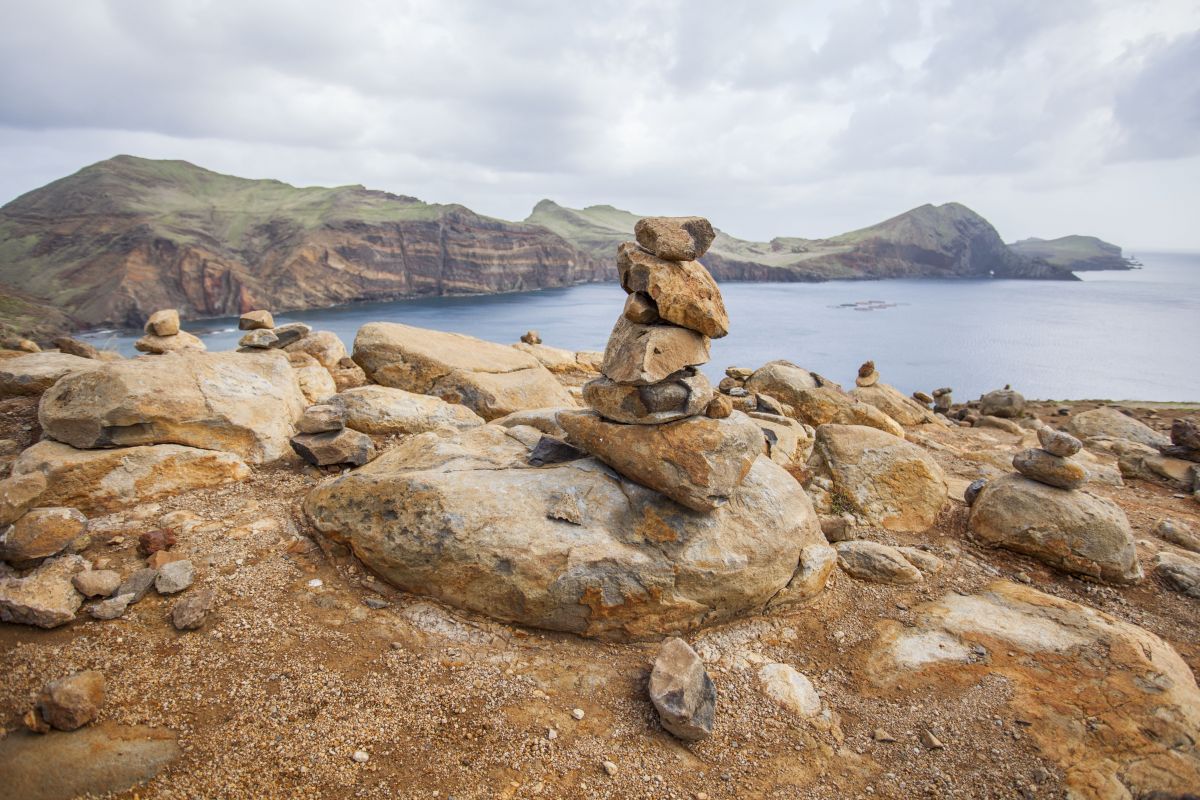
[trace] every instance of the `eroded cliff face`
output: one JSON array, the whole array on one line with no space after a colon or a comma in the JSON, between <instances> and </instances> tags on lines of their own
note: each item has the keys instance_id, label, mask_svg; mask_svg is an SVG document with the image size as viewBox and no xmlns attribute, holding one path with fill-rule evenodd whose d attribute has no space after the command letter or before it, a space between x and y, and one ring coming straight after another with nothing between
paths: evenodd
<instances>
[{"instance_id":1,"label":"eroded cliff face","mask_svg":"<svg viewBox=\"0 0 1200 800\"><path fill-rule=\"evenodd\" d=\"M530 290L612 278L614 270L543 227L486 218L460 206L435 206L404 197L352 187L314 190L218 175L188 164L117 157L28 194L0 209L0 281L64 311L80 326L137 326L157 308L177 307L185 317L234 315L258 306L284 310L409 297Z\"/></svg>"}]
</instances>

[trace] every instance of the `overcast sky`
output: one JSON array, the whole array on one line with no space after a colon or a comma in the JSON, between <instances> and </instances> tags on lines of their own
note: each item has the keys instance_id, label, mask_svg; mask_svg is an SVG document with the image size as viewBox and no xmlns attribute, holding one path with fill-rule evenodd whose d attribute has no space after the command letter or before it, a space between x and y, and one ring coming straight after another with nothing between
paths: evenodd
<instances>
[{"instance_id":1,"label":"overcast sky","mask_svg":"<svg viewBox=\"0 0 1200 800\"><path fill-rule=\"evenodd\" d=\"M883 0L819 2L547 2L491 0L476 2L384 2L0 0L0 202L117 153L184 159L223 172L313 186L358 183L439 202L460 202L489 215L522 220L543 196L571 206L607 203L642 213L702 214L733 235L761 240L777 235L824 236L869 224L926 202L962 201L989 218L1007 239L1089 232L1134 249L1200 249L1200 3L1195 0Z\"/></svg>"}]
</instances>

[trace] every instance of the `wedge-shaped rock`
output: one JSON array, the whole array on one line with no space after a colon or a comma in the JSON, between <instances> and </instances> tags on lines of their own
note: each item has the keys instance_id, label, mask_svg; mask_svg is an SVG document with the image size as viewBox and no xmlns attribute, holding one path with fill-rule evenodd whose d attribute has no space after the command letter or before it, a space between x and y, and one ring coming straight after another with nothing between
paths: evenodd
<instances>
[{"instance_id":1,"label":"wedge-shaped rock","mask_svg":"<svg viewBox=\"0 0 1200 800\"><path fill-rule=\"evenodd\" d=\"M703 217L693 216L689 217L649 217L641 219L635 224L635 235L639 245L660 258L675 261L688 261L700 258L707 252L716 235L711 223Z\"/></svg>"},{"instance_id":2,"label":"wedge-shaped rock","mask_svg":"<svg viewBox=\"0 0 1200 800\"><path fill-rule=\"evenodd\" d=\"M41 352L0 360L0 398L20 396L32 396L42 394L61 378L72 373L100 368L103 362L64 353L50 352Z\"/></svg>"},{"instance_id":3,"label":"wedge-shaped rock","mask_svg":"<svg viewBox=\"0 0 1200 800\"><path fill-rule=\"evenodd\" d=\"M920 531L931 527L948 498L948 489L944 474L936 462L920 447L873 428L863 426L823 425L816 428L816 442L810 464L827 472L832 482L835 499L847 504L871 523L892 531Z\"/></svg>"},{"instance_id":4,"label":"wedge-shaped rock","mask_svg":"<svg viewBox=\"0 0 1200 800\"><path fill-rule=\"evenodd\" d=\"M1050 486L1071 490L1081 487L1088 480L1088 472L1081 464L1070 458L1058 456L1039 448L1030 448L1017 453L1013 458L1013 466L1018 472L1027 477Z\"/></svg>"},{"instance_id":5,"label":"wedge-shaped rock","mask_svg":"<svg viewBox=\"0 0 1200 800\"><path fill-rule=\"evenodd\" d=\"M240 348L263 349L271 349L272 345L278 340L273 331L269 329L260 328L252 329L241 338L238 343Z\"/></svg>"},{"instance_id":6,"label":"wedge-shaped rock","mask_svg":"<svg viewBox=\"0 0 1200 800\"><path fill-rule=\"evenodd\" d=\"M333 397L331 403L345 410L346 426L365 433L381 435L421 433L439 428L465 429L483 424L484 420L467 406L445 402L440 398L384 386L373 385L348 390Z\"/></svg>"},{"instance_id":7,"label":"wedge-shaped rock","mask_svg":"<svg viewBox=\"0 0 1200 800\"><path fill-rule=\"evenodd\" d=\"M702 414L713 395L712 388L706 377L695 369L687 368L656 384L639 386L617 383L606 377L601 377L584 384L583 396L586 403L608 420L633 424L659 424Z\"/></svg>"},{"instance_id":8,"label":"wedge-shaped rock","mask_svg":"<svg viewBox=\"0 0 1200 800\"><path fill-rule=\"evenodd\" d=\"M143 353L159 355L169 353L191 351L206 351L207 347L201 339L186 331L180 331L174 335L161 336L148 333L134 343L134 348Z\"/></svg>"},{"instance_id":9,"label":"wedge-shaped rock","mask_svg":"<svg viewBox=\"0 0 1200 800\"><path fill-rule=\"evenodd\" d=\"M657 655L649 682L649 695L664 728L678 738L688 741L698 741L710 735L713 729L717 697L715 686L697 653L683 639L673 638L665 642Z\"/></svg>"},{"instance_id":10,"label":"wedge-shaped rock","mask_svg":"<svg viewBox=\"0 0 1200 800\"><path fill-rule=\"evenodd\" d=\"M41 473L31 474L14 474L8 478L0 481L0 527L13 523L36 503L47 488L46 478Z\"/></svg>"},{"instance_id":11,"label":"wedge-shaped rock","mask_svg":"<svg viewBox=\"0 0 1200 800\"><path fill-rule=\"evenodd\" d=\"M180 333L180 316L177 309L162 309L151 314L144 325L144 332L160 337L169 337Z\"/></svg>"},{"instance_id":12,"label":"wedge-shaped rock","mask_svg":"<svg viewBox=\"0 0 1200 800\"><path fill-rule=\"evenodd\" d=\"M1172 589L1193 598L1200 599L1200 557L1189 554L1181 554L1163 551L1157 554L1155 564L1154 573L1158 576Z\"/></svg>"},{"instance_id":13,"label":"wedge-shaped rock","mask_svg":"<svg viewBox=\"0 0 1200 800\"><path fill-rule=\"evenodd\" d=\"M1130 441L1156 448L1167 446L1171 443L1168 437L1133 418L1122 413L1116 408L1106 406L1074 415L1066 425L1067 431L1085 442L1092 438L1105 437Z\"/></svg>"},{"instance_id":14,"label":"wedge-shaped rock","mask_svg":"<svg viewBox=\"0 0 1200 800\"><path fill-rule=\"evenodd\" d=\"M878 383L867 386L858 386L850 390L850 396L877 409L902 425L918 425L936 422L936 416L932 412L890 385Z\"/></svg>"},{"instance_id":15,"label":"wedge-shaped rock","mask_svg":"<svg viewBox=\"0 0 1200 800\"><path fill-rule=\"evenodd\" d=\"M353 429L347 428L340 430L307 434L298 434L291 439L291 445L295 452L313 465L324 466L339 464L363 465L375 457L376 453L373 442L369 436Z\"/></svg>"},{"instance_id":16,"label":"wedge-shaped rock","mask_svg":"<svg viewBox=\"0 0 1200 800\"><path fill-rule=\"evenodd\" d=\"M97 450L80 450L58 442L44 440L27 449L13 464L13 478L44 478L46 487L38 498L38 504L75 507L89 515L101 514L187 491L243 480L249 475L249 469L243 460L235 454L176 445L159 445Z\"/></svg>"},{"instance_id":17,"label":"wedge-shaped rock","mask_svg":"<svg viewBox=\"0 0 1200 800\"><path fill-rule=\"evenodd\" d=\"M709 358L709 338L691 330L673 325L644 325L631 322L623 316L618 319L610 335L602 365L602 373L616 383L636 385L655 384L687 367L703 365Z\"/></svg>"},{"instance_id":18,"label":"wedge-shaped rock","mask_svg":"<svg viewBox=\"0 0 1200 800\"><path fill-rule=\"evenodd\" d=\"M83 601L83 597L75 588L72 581L73 576L87 568L88 563L78 555L67 555L46 560L42 565L24 577L0 577L0 621L32 625L44 628L52 628L71 622Z\"/></svg>"},{"instance_id":19,"label":"wedge-shaped rock","mask_svg":"<svg viewBox=\"0 0 1200 800\"><path fill-rule=\"evenodd\" d=\"M272 329L275 325L273 316L269 310L254 310L242 314L239 320L239 330L251 330Z\"/></svg>"},{"instance_id":20,"label":"wedge-shaped rock","mask_svg":"<svg viewBox=\"0 0 1200 800\"><path fill-rule=\"evenodd\" d=\"M639 293L649 298L654 303L660 320L695 331L711 338L720 338L728 334L729 322L721 294L715 281L702 264L693 260L675 261L658 258L632 242L625 242L618 247L618 272L621 284L627 293Z\"/></svg>"},{"instance_id":21,"label":"wedge-shaped rock","mask_svg":"<svg viewBox=\"0 0 1200 800\"><path fill-rule=\"evenodd\" d=\"M1142 579L1131 528L1124 512L1113 502L1082 491L1065 491L1012 473L988 482L971 507L969 526L974 537L984 543L1026 554L1066 571L1118 584L1134 583Z\"/></svg>"},{"instance_id":22,"label":"wedge-shaped rock","mask_svg":"<svg viewBox=\"0 0 1200 800\"><path fill-rule=\"evenodd\" d=\"M718 508L730 500L757 458L765 453L764 435L756 423L740 412L723 419L695 417L655 426L631 425L609 422L592 412L562 412L558 418L571 444L597 457L626 478L659 492L687 507L701 512Z\"/></svg>"},{"instance_id":23,"label":"wedge-shaped rock","mask_svg":"<svg viewBox=\"0 0 1200 800\"><path fill-rule=\"evenodd\" d=\"M1101 612L1003 579L970 596L953 592L913 609L914 620L881 622L879 640L865 662L864 691L893 697L901 687L907 702L921 703L983 691L997 680L1006 688L995 715L1024 721L1021 730L1027 745L1063 772L1063 785L1057 795L1075 798L1184 798L1200 784L1200 753L1193 744L1200 729L1200 693L1190 667L1170 645L1155 634Z\"/></svg>"},{"instance_id":24,"label":"wedge-shaped rock","mask_svg":"<svg viewBox=\"0 0 1200 800\"><path fill-rule=\"evenodd\" d=\"M410 437L359 470L319 485L304 501L305 512L319 531L347 543L373 571L398 587L511 622L611 639L653 639L727 619L762 606L791 582L806 546L824 543L808 497L788 473L764 457L754 463L732 502L712 512L697 513L633 482L628 482L591 457L535 468L527 464L529 449L494 424L456 433L438 431ZM800 603L822 588L811 581L795 599Z\"/></svg>"},{"instance_id":25,"label":"wedge-shaped rock","mask_svg":"<svg viewBox=\"0 0 1200 800\"><path fill-rule=\"evenodd\" d=\"M91 448L173 443L235 453L253 464L275 460L286 452L294 423L307 405L285 356L273 352L260 354L211 353L181 353L102 364L99 368L67 376L42 397L38 417L45 432L52 438L79 448Z\"/></svg>"},{"instance_id":26,"label":"wedge-shaped rock","mask_svg":"<svg viewBox=\"0 0 1200 800\"><path fill-rule=\"evenodd\" d=\"M901 551L894 547L866 540L849 540L836 543L839 566L850 575L856 578L873 582L891 584L911 584L921 582L923 578L921 571L910 562Z\"/></svg>"},{"instance_id":27,"label":"wedge-shaped rock","mask_svg":"<svg viewBox=\"0 0 1200 800\"><path fill-rule=\"evenodd\" d=\"M353 357L374 383L418 393L435 395L449 402L465 405L487 421L516 411L547 407L572 407L576 405L568 392L534 356L510 347L462 335L418 328L392 323L370 323L359 330L355 340Z\"/></svg>"}]
</instances>

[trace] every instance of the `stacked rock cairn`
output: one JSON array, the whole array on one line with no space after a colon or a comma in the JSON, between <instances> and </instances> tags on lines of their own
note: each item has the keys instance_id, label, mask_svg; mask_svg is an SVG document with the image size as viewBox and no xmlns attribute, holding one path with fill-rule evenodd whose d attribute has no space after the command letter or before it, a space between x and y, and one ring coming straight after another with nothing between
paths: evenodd
<instances>
[{"instance_id":1,"label":"stacked rock cairn","mask_svg":"<svg viewBox=\"0 0 1200 800\"><path fill-rule=\"evenodd\" d=\"M311 331L311 327L303 323L291 323L276 327L271 312L266 310L257 310L243 313L239 320L239 329L248 331L239 341L240 352L270 349L280 349L307 336Z\"/></svg>"},{"instance_id":2,"label":"stacked rock cairn","mask_svg":"<svg viewBox=\"0 0 1200 800\"><path fill-rule=\"evenodd\" d=\"M1089 478L1088 472L1079 462L1072 458L1082 447L1081 441L1068 433L1046 426L1038 429L1038 438L1043 448L1030 448L1016 454L1013 459L1013 466L1021 475L1043 484L1067 490L1079 489Z\"/></svg>"},{"instance_id":3,"label":"stacked rock cairn","mask_svg":"<svg viewBox=\"0 0 1200 800\"><path fill-rule=\"evenodd\" d=\"M199 338L181 329L179 312L175 309L162 309L151 314L144 326L145 335L137 340L134 346L138 351L151 354L160 354L188 350L205 350L206 346Z\"/></svg>"},{"instance_id":4,"label":"stacked rock cairn","mask_svg":"<svg viewBox=\"0 0 1200 800\"><path fill-rule=\"evenodd\" d=\"M623 242L618 249L618 276L627 296L623 312L610 335L601 367L602 376L584 385L583 399L593 412L561 412L558 419L573 444L595 456L628 479L659 492L696 511L710 511L724 504L749 471L755 458L764 452L764 434L750 418L733 410L728 397L714 393L706 377L695 368L708 361L710 339L727 335L729 322L720 292L712 276L696 259L704 255L716 235L710 223L701 217L653 217L640 220L635 227L636 242Z\"/></svg>"}]
</instances>

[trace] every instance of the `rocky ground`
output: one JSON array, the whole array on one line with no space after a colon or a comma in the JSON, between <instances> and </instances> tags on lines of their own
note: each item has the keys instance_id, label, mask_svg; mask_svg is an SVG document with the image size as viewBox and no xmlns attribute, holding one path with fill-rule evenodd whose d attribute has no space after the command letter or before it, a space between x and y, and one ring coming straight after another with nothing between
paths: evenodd
<instances>
[{"instance_id":1,"label":"rocky ground","mask_svg":"<svg viewBox=\"0 0 1200 800\"><path fill-rule=\"evenodd\" d=\"M312 531L299 507L305 493L338 469L311 467L292 456L255 470L246 481L181 494L91 519L84 558L125 574L143 565L137 538L170 514L180 531L173 551L197 565L197 585L214 589L217 608L201 631L177 632L167 617L173 600L151 592L118 620L80 619L56 630L0 624L0 719L8 735L0 744L0 760L29 767L9 774L0 797L60 797L103 786L110 767L72 749L74 733L28 734L20 721L47 680L89 668L107 676L108 698L88 735L123 747L125 766L155 777L114 797L618 797L677 798L1062 797L1071 779L1077 796L1122 797L1105 762L1115 749L1147 748L1147 764L1178 746L1149 732L1128 733L1119 699L1101 698L1135 673L1114 622L1078 619L1078 612L1031 611L1025 587L1103 612L1165 639L1194 673L1200 664L1196 601L1162 586L1151 568L1155 552L1174 547L1150 532L1166 516L1200 530L1200 506L1188 495L1142 479L1088 488L1116 502L1130 517L1146 581L1120 589L1070 577L1028 557L978 546L966 535L965 485L1029 444L1030 432L925 425L908 433L946 471L952 499L925 533L858 532L858 538L923 547L943 560L943 569L910 586L864 582L839 572L824 593L803 609L754 615L686 636L708 666L719 696L713 735L689 745L662 731L645 689L658 643L608 643L498 623L396 590L376 579L346 550ZM900 668L888 662L888 645L915 633L926 648L969 599L979 644L952 668ZM823 711L807 717L764 692L760 671L769 663L789 664L811 679ZM11 453L39 438L35 397L0 402L0 439ZM1162 431L1195 407L1125 405L1133 416ZM1027 410L1055 425L1099 403L1034 403ZM381 453L398 445L399 437L375 436ZM163 729L173 734L179 750L161 742ZM994 622L1011 618L1025 637ZM119 725L154 728L157 738Z\"/></svg>"}]
</instances>

